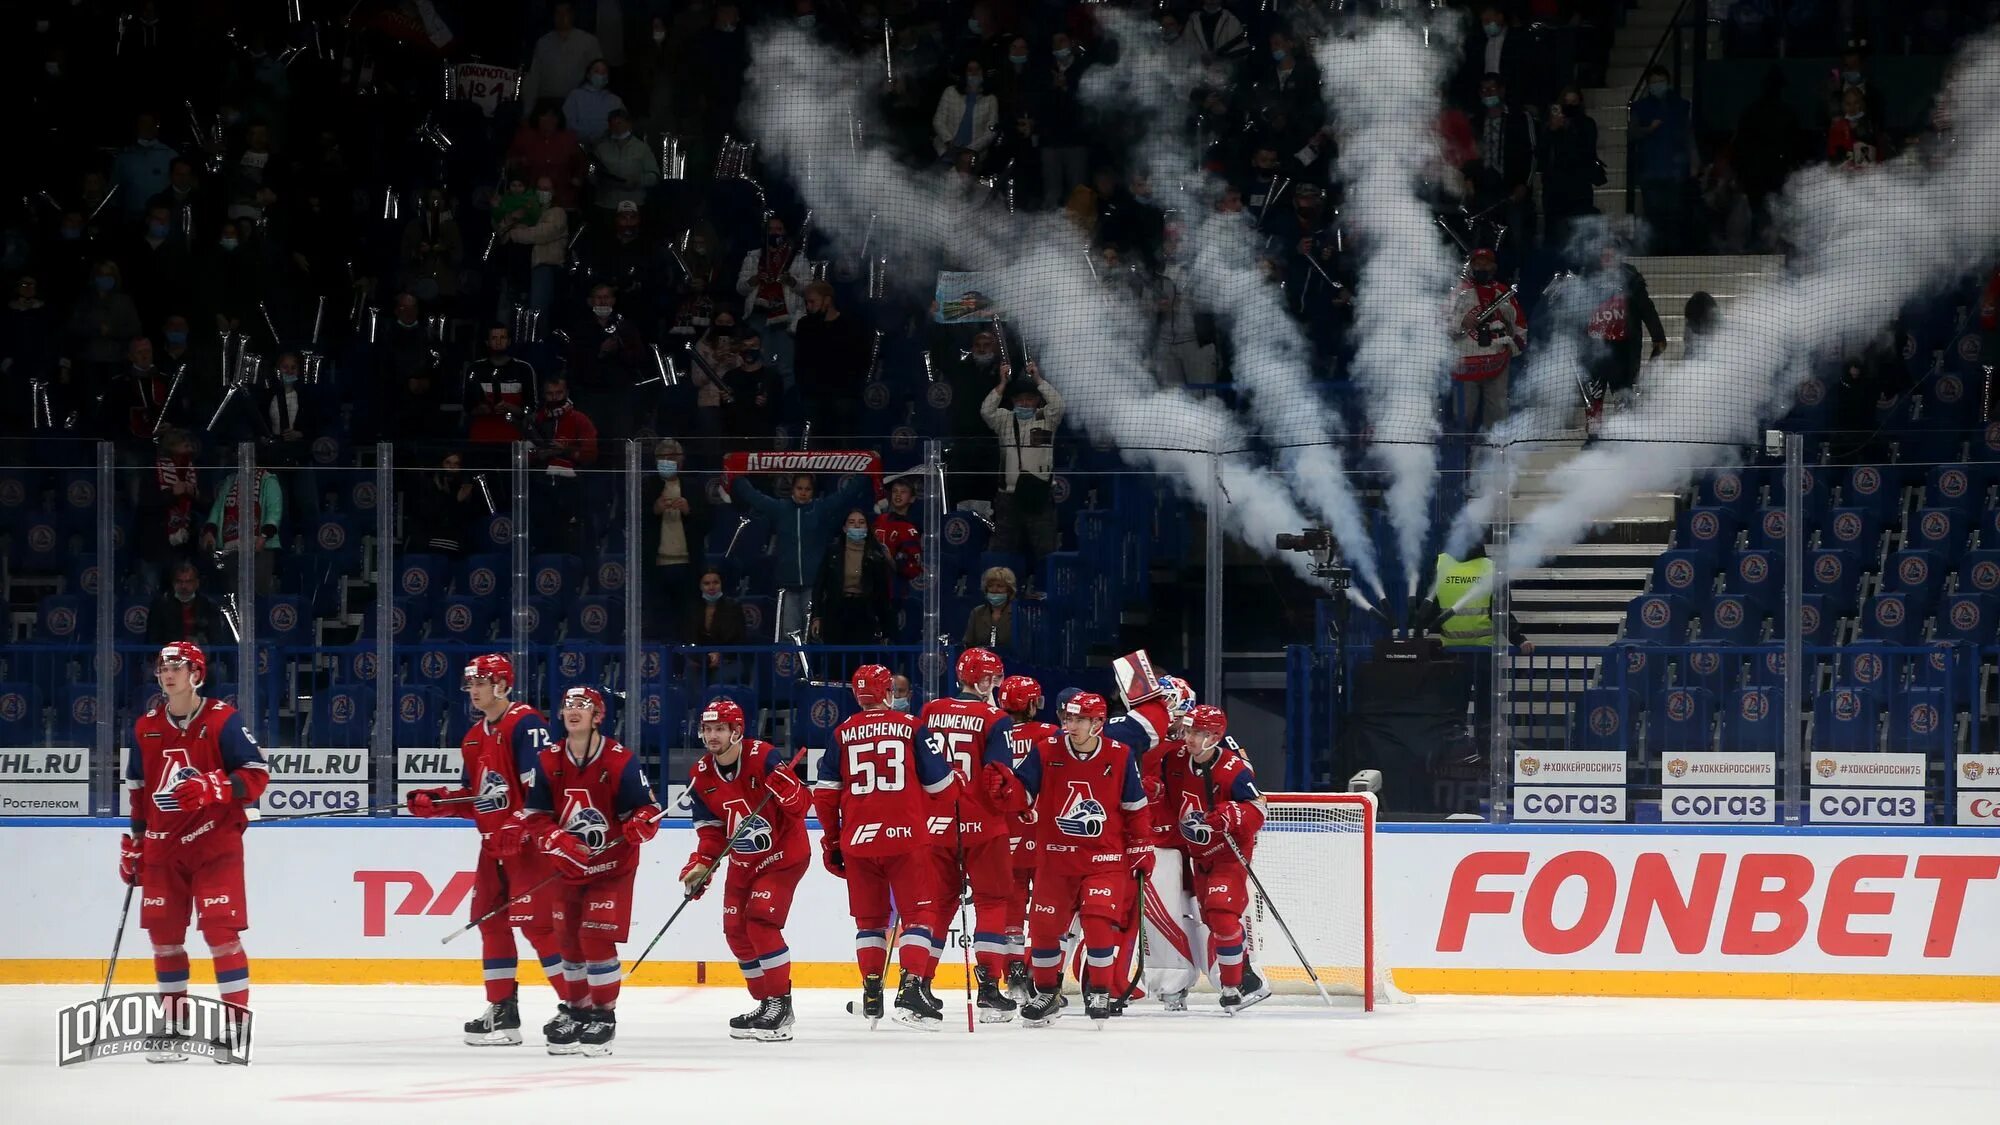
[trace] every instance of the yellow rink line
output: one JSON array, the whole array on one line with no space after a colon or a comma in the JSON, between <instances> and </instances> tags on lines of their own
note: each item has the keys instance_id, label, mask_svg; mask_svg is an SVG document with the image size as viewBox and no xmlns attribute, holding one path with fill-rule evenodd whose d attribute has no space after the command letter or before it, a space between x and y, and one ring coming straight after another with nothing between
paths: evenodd
<instances>
[{"instance_id":1,"label":"yellow rink line","mask_svg":"<svg viewBox=\"0 0 2000 1125\"><path fill-rule=\"evenodd\" d=\"M1395 984L1412 994L2000 1002L2000 976L1513 969L1398 969ZM478 959L310 959L256 958L252 951L251 986L297 984L342 985L410 984L479 986ZM96 984L102 982L106 962L95 959L0 959L0 984ZM743 978L733 962L649 962L624 983L638 987L708 985L741 987ZM856 988L860 981L851 963L793 963L793 985L804 988ZM148 988L153 982L149 958L144 954L121 962L116 983ZM935 986L939 991L963 989L964 973L961 965L940 964ZM190 949L193 982L213 984L213 971L206 957ZM541 979L532 960L522 963L520 977L532 985Z\"/></svg>"}]
</instances>

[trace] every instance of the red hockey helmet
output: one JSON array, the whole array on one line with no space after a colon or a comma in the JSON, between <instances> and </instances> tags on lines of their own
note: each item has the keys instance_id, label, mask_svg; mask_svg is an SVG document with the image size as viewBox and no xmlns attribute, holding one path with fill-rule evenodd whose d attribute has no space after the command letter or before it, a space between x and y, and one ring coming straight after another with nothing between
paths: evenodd
<instances>
[{"instance_id":1,"label":"red hockey helmet","mask_svg":"<svg viewBox=\"0 0 2000 1125\"><path fill-rule=\"evenodd\" d=\"M1192 708L1188 716L1188 721L1192 730L1212 735L1219 739L1227 733L1227 717L1222 708L1213 705L1201 704Z\"/></svg>"},{"instance_id":2,"label":"red hockey helmet","mask_svg":"<svg viewBox=\"0 0 2000 1125\"><path fill-rule=\"evenodd\" d=\"M1108 716L1107 701L1100 695L1089 692L1080 692L1061 706L1060 713L1066 717L1071 716L1103 720Z\"/></svg>"},{"instance_id":3,"label":"red hockey helmet","mask_svg":"<svg viewBox=\"0 0 2000 1125\"><path fill-rule=\"evenodd\" d=\"M189 668L196 688L205 683L207 664L205 656L200 647L191 642L182 641L168 644L162 647L155 660L155 676L164 667L184 667Z\"/></svg>"},{"instance_id":4,"label":"red hockey helmet","mask_svg":"<svg viewBox=\"0 0 2000 1125\"><path fill-rule=\"evenodd\" d=\"M889 669L879 664L861 666L852 677L851 685L858 704L865 709L875 709L885 705L893 685L893 675Z\"/></svg>"},{"instance_id":5,"label":"red hockey helmet","mask_svg":"<svg viewBox=\"0 0 2000 1125\"><path fill-rule=\"evenodd\" d=\"M491 653L476 657L464 668L463 681L468 690L473 681L482 679L491 680L497 685L511 691L515 683L514 670L510 659L503 654Z\"/></svg>"},{"instance_id":6,"label":"red hockey helmet","mask_svg":"<svg viewBox=\"0 0 2000 1125\"><path fill-rule=\"evenodd\" d=\"M1036 680L1026 675L1013 675L1005 678L999 686L997 697L999 708L1010 713L1031 712L1039 710L1043 697L1042 690Z\"/></svg>"},{"instance_id":7,"label":"red hockey helmet","mask_svg":"<svg viewBox=\"0 0 2000 1125\"><path fill-rule=\"evenodd\" d=\"M716 723L732 726L740 733L745 728L745 719L741 707L733 700L726 697L719 697L707 702L700 715L699 724Z\"/></svg>"},{"instance_id":8,"label":"red hockey helmet","mask_svg":"<svg viewBox=\"0 0 2000 1125\"><path fill-rule=\"evenodd\" d=\"M596 718L601 720L606 714L602 693L589 686L578 685L569 688L564 692L559 709L566 710L576 707L588 707L592 709Z\"/></svg>"},{"instance_id":9,"label":"red hockey helmet","mask_svg":"<svg viewBox=\"0 0 2000 1125\"><path fill-rule=\"evenodd\" d=\"M1005 670L1003 660L988 648L974 647L965 650L958 659L956 667L957 681L963 685L974 685L988 678L1004 676Z\"/></svg>"}]
</instances>

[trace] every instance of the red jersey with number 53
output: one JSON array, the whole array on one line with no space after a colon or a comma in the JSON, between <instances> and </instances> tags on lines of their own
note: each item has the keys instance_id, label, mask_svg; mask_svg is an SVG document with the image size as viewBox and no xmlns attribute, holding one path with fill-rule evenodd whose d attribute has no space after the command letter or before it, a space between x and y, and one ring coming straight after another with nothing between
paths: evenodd
<instances>
[{"instance_id":1,"label":"red jersey with number 53","mask_svg":"<svg viewBox=\"0 0 2000 1125\"><path fill-rule=\"evenodd\" d=\"M788 770L787 755L763 740L745 740L737 767L726 775L711 754L704 754L691 769L689 791L689 812L698 836L700 853L719 858L725 847L731 848L730 865L752 871L810 860L802 787L770 784L771 774ZM797 792L801 798L795 810L779 795L784 792Z\"/></svg>"},{"instance_id":2,"label":"red jersey with number 53","mask_svg":"<svg viewBox=\"0 0 2000 1125\"><path fill-rule=\"evenodd\" d=\"M463 738L462 749L464 786L474 796L470 816L479 828L484 848L493 833L524 807L527 787L532 784L540 753L554 745L544 719L536 709L524 703L512 703L495 723L479 717Z\"/></svg>"},{"instance_id":3,"label":"red jersey with number 53","mask_svg":"<svg viewBox=\"0 0 2000 1125\"><path fill-rule=\"evenodd\" d=\"M1008 816L989 801L980 779L984 766L994 763L1011 772L1015 761L1007 739L1013 723L1004 711L980 699L957 697L930 701L918 717L923 739L941 752L960 780L958 791L937 803L937 815L959 819L956 830L947 822L942 834L934 834L933 843L954 848L961 842L970 845L1009 835Z\"/></svg>"},{"instance_id":4,"label":"red jersey with number 53","mask_svg":"<svg viewBox=\"0 0 2000 1125\"><path fill-rule=\"evenodd\" d=\"M930 830L936 796L951 787L955 774L941 756L919 738L915 722L910 715L882 708L862 711L839 724L820 762L814 803L828 832L838 831L839 845L846 854L863 857L898 855L934 845Z\"/></svg>"}]
</instances>

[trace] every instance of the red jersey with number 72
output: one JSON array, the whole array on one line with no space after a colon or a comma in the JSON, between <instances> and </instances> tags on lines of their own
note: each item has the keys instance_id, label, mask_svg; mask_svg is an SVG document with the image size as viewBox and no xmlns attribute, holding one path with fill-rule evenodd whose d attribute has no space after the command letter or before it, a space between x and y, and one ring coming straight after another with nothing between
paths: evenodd
<instances>
[{"instance_id":1,"label":"red jersey with number 72","mask_svg":"<svg viewBox=\"0 0 2000 1125\"><path fill-rule=\"evenodd\" d=\"M997 707L978 699L958 697L930 701L918 717L924 739L940 751L961 781L959 790L937 804L937 814L948 817L955 815L959 823L955 831L948 822L942 835L932 841L945 846L969 845L1009 835L1008 815L991 804L979 779L985 765L996 764L1011 772L1015 762L1008 740L1013 720Z\"/></svg>"},{"instance_id":2,"label":"red jersey with number 72","mask_svg":"<svg viewBox=\"0 0 2000 1125\"><path fill-rule=\"evenodd\" d=\"M934 845L929 830L936 795L950 788L955 775L939 754L919 738L915 721L907 714L880 708L859 712L839 725L821 759L816 784L816 806L824 822L831 813L836 822L823 825L830 832L838 832L839 846L848 856L873 857L895 855Z\"/></svg>"}]
</instances>

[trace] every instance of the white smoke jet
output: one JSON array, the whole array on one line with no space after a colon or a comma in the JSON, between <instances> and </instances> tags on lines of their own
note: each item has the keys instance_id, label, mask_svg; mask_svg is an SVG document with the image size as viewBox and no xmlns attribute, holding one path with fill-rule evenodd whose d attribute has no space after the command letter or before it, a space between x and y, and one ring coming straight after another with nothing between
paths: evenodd
<instances>
[{"instance_id":1,"label":"white smoke jet","mask_svg":"<svg viewBox=\"0 0 2000 1125\"><path fill-rule=\"evenodd\" d=\"M796 30L781 28L757 36L743 111L766 158L790 171L822 231L852 254L866 236L872 256L887 256L905 280L943 266L983 271L989 296L1065 397L1070 417L1125 456L1167 476L1195 503L1207 504L1218 481L1228 497L1214 514L1220 525L1262 553L1273 553L1275 535L1305 526L1305 517L1275 474L1233 454L1253 448L1251 436L1222 403L1158 389L1143 356L1150 339L1150 317L1130 294L1112 291L1097 278L1083 239L1061 214L1011 215L947 171L914 171L878 148L850 141L855 121L868 122L868 92L878 76L871 61L854 60L820 47ZM1299 573L1307 572L1303 555L1282 555Z\"/></svg>"},{"instance_id":2,"label":"white smoke jet","mask_svg":"<svg viewBox=\"0 0 2000 1125\"><path fill-rule=\"evenodd\" d=\"M1561 499L1535 512L1512 538L1508 562L1514 568L1535 566L1577 538L1636 491L1682 487L1720 455L1758 440L1761 420L1781 414L1818 359L1838 357L1864 346L1908 301L1940 291L1992 259L2000 243L2000 32L1988 32L1967 43L1954 64L1943 95L1949 122L1944 132L1881 167L1847 170L1817 166L1798 172L1787 185L1783 203L1790 243L1800 248L1783 276L1736 301L1695 358L1651 373L1636 409L1603 421L1604 444L1585 451L1553 475Z\"/></svg>"},{"instance_id":3,"label":"white smoke jet","mask_svg":"<svg viewBox=\"0 0 2000 1125\"><path fill-rule=\"evenodd\" d=\"M1382 589L1373 542L1348 474L1337 419L1313 389L1311 345L1282 305L1288 296L1262 273L1257 230L1243 214L1218 214L1213 208L1224 184L1202 171L1185 123L1190 85L1196 80L1181 56L1170 54L1149 20L1127 12L1108 10L1099 14L1100 26L1120 44L1118 62L1087 71L1078 93L1083 102L1125 121L1135 141L1136 161L1159 193L1165 188L1183 226L1181 264L1187 268L1190 289L1228 330L1233 348L1230 376L1247 403L1249 419L1259 435L1277 449L1294 491L1325 521L1357 575L1380 596Z\"/></svg>"},{"instance_id":4,"label":"white smoke jet","mask_svg":"<svg viewBox=\"0 0 2000 1125\"><path fill-rule=\"evenodd\" d=\"M1355 376L1364 393L1373 429L1374 453L1390 470L1386 502L1413 598L1418 593L1437 471L1438 403L1453 358L1443 313L1460 265L1441 242L1432 211L1419 194L1422 182L1442 161L1436 123L1447 68L1456 57L1456 22L1441 19L1427 46L1422 29L1393 16L1367 20L1355 38L1331 38L1319 44L1317 56L1337 118L1340 174L1345 186L1344 216L1358 229L1362 259L1355 308Z\"/></svg>"}]
</instances>

